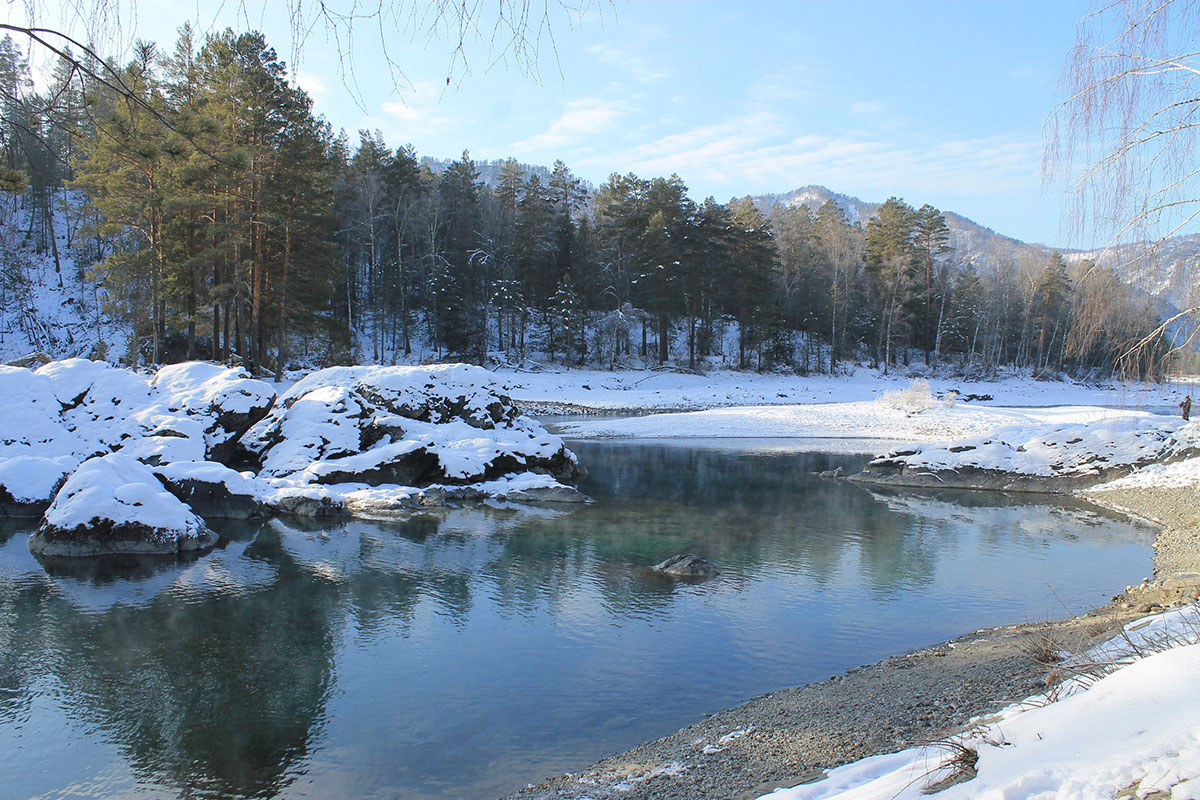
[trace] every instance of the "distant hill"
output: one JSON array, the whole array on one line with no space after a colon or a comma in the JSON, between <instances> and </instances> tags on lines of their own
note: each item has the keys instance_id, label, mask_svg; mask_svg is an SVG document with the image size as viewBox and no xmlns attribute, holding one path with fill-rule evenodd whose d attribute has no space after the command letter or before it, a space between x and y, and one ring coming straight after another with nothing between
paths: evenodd
<instances>
[{"instance_id":1,"label":"distant hill","mask_svg":"<svg viewBox=\"0 0 1200 800\"><path fill-rule=\"evenodd\" d=\"M1067 256L1072 260L1088 258L1115 267L1126 281L1148 293L1162 303L1164 314L1170 315L1182 309L1200 306L1200 234L1188 234L1169 238L1148 251L1144 243L1125 245L1107 252L1097 251L1074 251Z\"/></svg>"},{"instance_id":2,"label":"distant hill","mask_svg":"<svg viewBox=\"0 0 1200 800\"><path fill-rule=\"evenodd\" d=\"M1182 309L1200 306L1200 233L1170 237L1147 254L1146 243L1129 244L1107 252L1060 249L1069 262L1088 258L1116 269L1126 283L1154 298L1165 317ZM1028 243L999 233L955 212L942 209L958 256L982 271L993 269L1016 269L1025 263L1036 268L1044 264L1054 249L1038 243ZM853 221L865 224L876 213L881 203L865 201L818 185L808 185L786 193L751 196L751 200L766 214L779 203L788 206L804 205L814 212L830 199Z\"/></svg>"},{"instance_id":3,"label":"distant hill","mask_svg":"<svg viewBox=\"0 0 1200 800\"><path fill-rule=\"evenodd\" d=\"M475 166L482 182L493 189L498 183L502 169L507 159L475 161ZM551 168L518 162L525 180L536 174L543 185L548 184L552 172ZM425 156L420 158L420 163L439 175L447 169L453 160L448 159L441 159ZM588 192L592 192L595 188L590 182L581 179L582 184Z\"/></svg>"},{"instance_id":4,"label":"distant hill","mask_svg":"<svg viewBox=\"0 0 1200 800\"><path fill-rule=\"evenodd\" d=\"M1047 260L1053 249L1044 245L1027 243L999 233L955 212L941 209L952 236L952 244L959 255L978 269L992 268L1019 263L1022 259ZM814 212L822 205L831 200L846 214L848 219L864 225L877 211L881 203L865 201L855 197L839 193L818 185L808 185L786 193L751 196L752 201L766 214L776 205L794 206L804 205Z\"/></svg>"}]
</instances>

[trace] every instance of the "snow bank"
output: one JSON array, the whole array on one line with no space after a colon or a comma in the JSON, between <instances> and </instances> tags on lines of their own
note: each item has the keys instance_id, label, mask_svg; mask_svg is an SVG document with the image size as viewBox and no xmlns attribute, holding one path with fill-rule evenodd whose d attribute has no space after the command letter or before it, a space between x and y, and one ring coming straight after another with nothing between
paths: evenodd
<instances>
[{"instance_id":1,"label":"snow bank","mask_svg":"<svg viewBox=\"0 0 1200 800\"><path fill-rule=\"evenodd\" d=\"M839 451L876 454L898 442L938 442L986 434L1011 426L1039 427L1114 419L1148 417L1144 411L1078 406L1043 408L988 407L965 402L937 404L920 412L878 401L794 405L748 406L622 418L596 418L563 422L556 427L562 435L575 438L790 438L800 440L842 440L816 444L813 449L826 450L835 446Z\"/></svg>"},{"instance_id":2,"label":"snow bank","mask_svg":"<svg viewBox=\"0 0 1200 800\"><path fill-rule=\"evenodd\" d=\"M834 769L819 782L766 794L760 800L898 800L924 798L928 786L955 773L950 758L964 748L976 752L975 777L937 792L939 798L1065 798L1107 800L1116 797L1196 798L1200 793L1200 720L1194 710L1200 706L1200 617L1195 605L1127 626L1125 633L1082 657L1085 662L1111 661L1128 664L1101 678L1074 678L1055 692L1056 702L1043 695L1009 707L990 723L979 725L953 744L928 746L869 758Z\"/></svg>"},{"instance_id":3,"label":"snow bank","mask_svg":"<svg viewBox=\"0 0 1200 800\"><path fill-rule=\"evenodd\" d=\"M145 553L162 554L199 549L215 543L216 537L190 508L166 490L150 468L130 456L118 453L86 460L65 482L46 512L39 530L29 540L30 549L39 554L70 556L118 553Z\"/></svg>"},{"instance_id":4,"label":"snow bank","mask_svg":"<svg viewBox=\"0 0 1200 800\"><path fill-rule=\"evenodd\" d=\"M1196 487L1200 486L1200 456L1172 463L1147 465L1127 476L1092 487L1090 491L1099 492L1131 488L1167 488Z\"/></svg>"},{"instance_id":5,"label":"snow bank","mask_svg":"<svg viewBox=\"0 0 1200 800\"><path fill-rule=\"evenodd\" d=\"M563 404L615 411L635 409L679 411L739 406L815 404L837 402L856 403L872 401L888 391L909 387L911 378L898 372L888 375L862 367L850 375L782 375L718 369L703 375L666 370L552 370L497 373L508 395L523 406L551 406ZM1191 387L1177 385L1132 383L1102 385L1037 381L1017 375L982 381L929 377L929 388L936 397L958 391L960 403L975 407L1086 406L1175 409ZM992 397L988 401L966 400L971 397Z\"/></svg>"}]
</instances>

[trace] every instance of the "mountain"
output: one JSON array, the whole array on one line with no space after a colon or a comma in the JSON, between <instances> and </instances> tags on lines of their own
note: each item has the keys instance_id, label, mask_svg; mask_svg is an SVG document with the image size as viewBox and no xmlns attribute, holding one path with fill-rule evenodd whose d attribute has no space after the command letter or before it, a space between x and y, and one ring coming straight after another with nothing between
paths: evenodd
<instances>
[{"instance_id":1,"label":"mountain","mask_svg":"<svg viewBox=\"0 0 1200 800\"><path fill-rule=\"evenodd\" d=\"M943 210L943 215L951 232L951 243L960 256L980 270L992 269L1007 265L1019 264L1022 260L1031 259L1036 262L1045 262L1053 250L1045 245L1024 242L999 233L957 213ZM835 192L820 185L808 185L786 193L752 196L751 200L766 214L778 204L793 207L803 205L814 213L824 203L832 200L846 215L849 220L865 225L882 204Z\"/></svg>"},{"instance_id":2,"label":"mountain","mask_svg":"<svg viewBox=\"0 0 1200 800\"><path fill-rule=\"evenodd\" d=\"M1150 245L1144 242L1123 245L1106 251L1074 251L1066 255L1069 260L1089 259L1112 266L1122 275L1126 282L1142 290L1159 301L1166 315L1172 315L1182 309L1198 307L1200 301L1200 234L1186 234L1166 239L1156 245Z\"/></svg>"}]
</instances>

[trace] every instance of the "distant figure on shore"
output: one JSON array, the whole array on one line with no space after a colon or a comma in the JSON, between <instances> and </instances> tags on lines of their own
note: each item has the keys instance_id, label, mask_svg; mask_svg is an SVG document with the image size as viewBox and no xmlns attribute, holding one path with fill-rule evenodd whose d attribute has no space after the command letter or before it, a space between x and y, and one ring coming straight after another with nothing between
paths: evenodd
<instances>
[{"instance_id":1,"label":"distant figure on shore","mask_svg":"<svg viewBox=\"0 0 1200 800\"><path fill-rule=\"evenodd\" d=\"M1192 399L1189 394L1185 399L1179 403L1181 409L1182 417L1185 421L1189 420L1191 407L1192 403Z\"/></svg>"}]
</instances>

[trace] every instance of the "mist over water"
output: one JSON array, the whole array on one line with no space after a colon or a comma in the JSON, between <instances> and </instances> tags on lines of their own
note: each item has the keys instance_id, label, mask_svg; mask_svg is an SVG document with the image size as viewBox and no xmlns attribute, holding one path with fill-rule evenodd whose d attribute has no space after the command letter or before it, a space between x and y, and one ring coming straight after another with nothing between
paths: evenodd
<instances>
[{"instance_id":1,"label":"mist over water","mask_svg":"<svg viewBox=\"0 0 1200 800\"><path fill-rule=\"evenodd\" d=\"M488 798L663 734L762 692L823 678L887 655L989 625L1060 616L1104 601L1114 589L1150 573L1150 532L1076 502L976 494L879 493L813 476L812 471L861 465L862 457L788 453L762 443L756 449L582 442L572 444L591 473L582 488L598 501L586 507L453 509L402 522L225 524L219 549L188 560L36 561L25 546L30 526L0 523L0 796L290 797ZM650 572L648 566L682 551L713 559L723 574L706 584L677 583Z\"/></svg>"}]
</instances>

